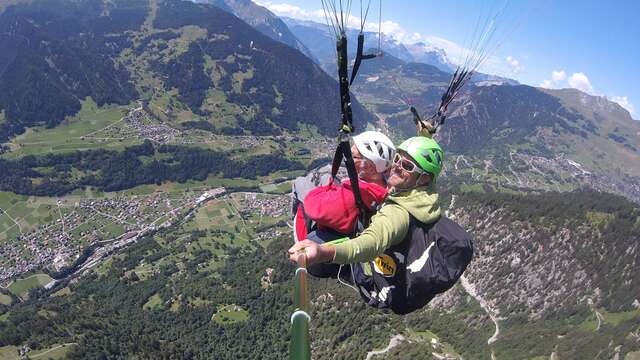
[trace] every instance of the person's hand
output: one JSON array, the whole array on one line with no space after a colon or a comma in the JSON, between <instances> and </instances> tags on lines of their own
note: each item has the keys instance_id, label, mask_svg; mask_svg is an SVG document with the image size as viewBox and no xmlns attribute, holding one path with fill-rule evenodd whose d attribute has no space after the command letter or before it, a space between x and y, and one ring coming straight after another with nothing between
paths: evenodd
<instances>
[{"instance_id":1,"label":"person's hand","mask_svg":"<svg viewBox=\"0 0 640 360\"><path fill-rule=\"evenodd\" d=\"M334 259L335 249L332 245L320 245L313 241L306 239L298 242L288 250L289 259L294 263L297 263L297 259L300 252L304 252L306 256L307 265L311 265L317 263L328 262Z\"/></svg>"}]
</instances>

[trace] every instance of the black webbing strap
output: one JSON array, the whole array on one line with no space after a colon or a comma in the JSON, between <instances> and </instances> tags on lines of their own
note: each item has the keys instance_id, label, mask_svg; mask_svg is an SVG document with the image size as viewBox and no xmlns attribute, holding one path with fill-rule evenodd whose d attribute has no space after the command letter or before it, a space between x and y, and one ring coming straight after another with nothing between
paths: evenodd
<instances>
[{"instance_id":1,"label":"black webbing strap","mask_svg":"<svg viewBox=\"0 0 640 360\"><path fill-rule=\"evenodd\" d=\"M348 175L351 182L352 189L357 206L359 210L359 218L363 224L368 217L368 209L363 203L360 191L357 173L351 151L349 140L350 136L355 130L352 121L352 112L349 88L347 42L346 35L343 33L336 43L338 71L340 90L342 125L339 131L338 143L332 165L332 179L336 177L337 173L342 162L344 160Z\"/></svg>"},{"instance_id":2,"label":"black webbing strap","mask_svg":"<svg viewBox=\"0 0 640 360\"><path fill-rule=\"evenodd\" d=\"M347 39L345 34L342 35L336 44L338 69L338 73L340 89L341 110L342 120L342 126L339 133L346 134L351 134L355 130L352 123L352 112L350 94L349 88L347 44Z\"/></svg>"},{"instance_id":3,"label":"black webbing strap","mask_svg":"<svg viewBox=\"0 0 640 360\"><path fill-rule=\"evenodd\" d=\"M352 84L356 76L362 61L363 60L371 59L376 57L376 54L363 54L364 42L364 35L360 32L357 39L358 43L357 44L357 50L356 57L354 61L354 65L352 70L351 77L349 84Z\"/></svg>"},{"instance_id":4,"label":"black webbing strap","mask_svg":"<svg viewBox=\"0 0 640 360\"><path fill-rule=\"evenodd\" d=\"M336 177L337 173L342 162L344 160L348 175L351 182L352 189L362 222L365 223L364 219L367 217L369 211L363 202L358 183L358 177L351 151L351 150L348 138L345 138L345 141L340 141L337 147L332 164L332 179Z\"/></svg>"}]
</instances>

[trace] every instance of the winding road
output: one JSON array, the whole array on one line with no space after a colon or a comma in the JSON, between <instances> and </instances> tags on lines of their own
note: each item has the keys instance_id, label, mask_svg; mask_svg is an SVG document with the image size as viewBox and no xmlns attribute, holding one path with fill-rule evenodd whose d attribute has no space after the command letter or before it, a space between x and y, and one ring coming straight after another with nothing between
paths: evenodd
<instances>
[{"instance_id":1,"label":"winding road","mask_svg":"<svg viewBox=\"0 0 640 360\"><path fill-rule=\"evenodd\" d=\"M471 296L478 301L482 308L486 311L488 315L495 324L495 331L492 337L488 339L487 344L492 345L498 338L500 331L498 322L498 318L494 314L494 310L490 308L487 302L483 298L479 296L476 290L474 285L470 283L464 275L460 279L462 285L467 292Z\"/></svg>"},{"instance_id":2,"label":"winding road","mask_svg":"<svg viewBox=\"0 0 640 360\"><path fill-rule=\"evenodd\" d=\"M385 349L377 351L371 351L367 353L366 360L371 360L374 356L381 355L385 354L386 353L392 349L397 346L406 339L403 335L397 334L391 338L389 343Z\"/></svg>"}]
</instances>

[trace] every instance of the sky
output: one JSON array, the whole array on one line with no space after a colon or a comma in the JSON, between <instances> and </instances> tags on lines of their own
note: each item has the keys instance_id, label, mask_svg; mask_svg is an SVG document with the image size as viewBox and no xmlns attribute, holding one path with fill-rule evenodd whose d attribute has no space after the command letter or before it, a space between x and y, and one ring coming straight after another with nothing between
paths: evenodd
<instances>
[{"instance_id":1,"label":"sky","mask_svg":"<svg viewBox=\"0 0 640 360\"><path fill-rule=\"evenodd\" d=\"M466 54L465 49L473 48L471 39L479 39L476 24L496 15L494 36L486 43L490 55L479 71L512 78L528 85L550 88L576 88L593 95L604 96L626 108L635 119L640 119L640 72L637 67L640 62L640 1L548 0L454 0L450 1L418 0L372 0L367 25L369 29L377 31L379 1L382 1L382 30L386 35L395 37L398 41L409 44L421 41L443 48L454 63ZM256 0L277 15L324 22L321 0ZM354 17L360 17L360 1L354 0L351 12ZM355 18L351 20L355 25L359 21Z\"/></svg>"}]
</instances>

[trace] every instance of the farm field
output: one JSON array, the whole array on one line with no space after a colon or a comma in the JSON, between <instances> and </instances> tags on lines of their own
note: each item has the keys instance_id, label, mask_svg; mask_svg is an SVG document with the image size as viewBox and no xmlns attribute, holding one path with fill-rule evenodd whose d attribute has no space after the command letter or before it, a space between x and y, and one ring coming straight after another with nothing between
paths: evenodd
<instances>
[{"instance_id":1,"label":"farm field","mask_svg":"<svg viewBox=\"0 0 640 360\"><path fill-rule=\"evenodd\" d=\"M159 294L156 293L149 298L147 302L143 305L143 309L147 310L151 310L157 308L161 306L163 301Z\"/></svg>"},{"instance_id":2,"label":"farm field","mask_svg":"<svg viewBox=\"0 0 640 360\"><path fill-rule=\"evenodd\" d=\"M19 360L18 347L14 346L3 346L5 347L0 347L0 359L5 360Z\"/></svg>"},{"instance_id":3,"label":"farm field","mask_svg":"<svg viewBox=\"0 0 640 360\"><path fill-rule=\"evenodd\" d=\"M39 350L35 351L31 351L28 353L29 359L35 359L33 360L42 359L52 359L56 360L65 358L68 352L72 350L77 344L73 343L54 345L48 349Z\"/></svg>"},{"instance_id":4,"label":"farm field","mask_svg":"<svg viewBox=\"0 0 640 360\"><path fill-rule=\"evenodd\" d=\"M148 280L168 267L175 267L181 271L186 270L196 271L200 274L208 274L215 277L218 269L223 266L230 253L242 251L250 252L259 247L265 247L273 239L289 231L284 223L289 203L288 196L252 193L233 193L206 201L182 220L161 234L154 235L152 243L162 249L156 256L144 258L124 274L128 277L133 277L143 280ZM186 302L170 299L171 304L170 308L176 311L181 305L198 306L208 303L209 299L190 297ZM147 299L142 308L150 310L155 308L168 299L161 299L158 292ZM111 261L106 261L94 270L102 277ZM118 261L123 255L115 255L111 260Z\"/></svg>"},{"instance_id":5,"label":"farm field","mask_svg":"<svg viewBox=\"0 0 640 360\"><path fill-rule=\"evenodd\" d=\"M107 106L99 108L90 97L82 102L82 107L79 113L75 116L67 118L62 124L52 129L47 129L42 127L30 128L23 134L16 137L8 144L12 151L2 155L6 158L17 158L28 155L47 153L60 153L78 150L101 149L119 150L128 145L143 142L139 139L133 138L124 140L103 138L97 136L89 138L87 136L97 135L103 130L112 126L117 126L127 111L127 107Z\"/></svg>"},{"instance_id":6,"label":"farm field","mask_svg":"<svg viewBox=\"0 0 640 360\"><path fill-rule=\"evenodd\" d=\"M5 294L0 293L0 304L5 305L9 305L13 302L12 301L11 297Z\"/></svg>"},{"instance_id":7,"label":"farm field","mask_svg":"<svg viewBox=\"0 0 640 360\"><path fill-rule=\"evenodd\" d=\"M24 278L18 279L11 284L8 288L12 293L24 299L28 296L28 292L33 289L44 286L53 280L49 275L43 274L35 274Z\"/></svg>"},{"instance_id":8,"label":"farm field","mask_svg":"<svg viewBox=\"0 0 640 360\"><path fill-rule=\"evenodd\" d=\"M225 305L219 307L218 312L214 314L212 320L221 325L225 325L230 324L247 321L250 316L248 312L240 307L236 305Z\"/></svg>"}]
</instances>

